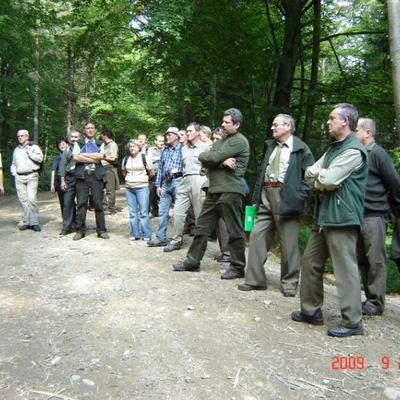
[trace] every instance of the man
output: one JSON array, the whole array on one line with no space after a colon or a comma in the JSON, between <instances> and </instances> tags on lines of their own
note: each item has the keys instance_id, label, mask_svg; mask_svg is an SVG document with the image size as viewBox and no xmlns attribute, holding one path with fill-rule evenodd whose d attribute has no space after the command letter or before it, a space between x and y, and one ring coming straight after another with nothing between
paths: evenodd
<instances>
[{"instance_id":1,"label":"man","mask_svg":"<svg viewBox=\"0 0 400 400\"><path fill-rule=\"evenodd\" d=\"M187 143L187 139L186 132L184 129L180 129L182 130L179 130L179 135L180 139L179 141L183 144L181 145L185 145Z\"/></svg>"},{"instance_id":2,"label":"man","mask_svg":"<svg viewBox=\"0 0 400 400\"><path fill-rule=\"evenodd\" d=\"M183 172L183 179L178 188L174 208L174 222L172 238L168 246L164 247L164 252L171 252L180 249L182 245L185 222L189 208L193 208L195 219L197 219L200 214L204 198L204 194L202 187L207 179L205 175L199 175L202 165L198 158L200 154L209 150L210 146L200 139L200 125L194 122L188 125L186 129L187 142L182 148Z\"/></svg>"},{"instance_id":3,"label":"man","mask_svg":"<svg viewBox=\"0 0 400 400\"><path fill-rule=\"evenodd\" d=\"M105 171L103 166L100 161L105 158L105 153L99 150L103 142L95 140L96 128L94 124L88 121L83 128L85 139L75 143L75 149L78 149L79 153L74 153L73 157L76 162L75 173L76 181L77 203L77 219L78 229L76 234L74 235L73 240L79 240L85 237L86 233L86 218L88 206L89 195L95 212L96 226L97 237L104 239L110 239L106 231L105 220L103 208L104 181Z\"/></svg>"},{"instance_id":4,"label":"man","mask_svg":"<svg viewBox=\"0 0 400 400\"><path fill-rule=\"evenodd\" d=\"M20 130L16 133L19 144L15 149L13 153L13 157L11 167L11 173L15 178L15 184L18 198L22 208L22 213L23 225L19 227L19 230L24 231L28 229L33 229L36 233L41 231L38 219L39 217L39 210L37 202L37 195L40 165L43 161L43 155L41 150L38 145L33 142L29 142L29 132L26 130Z\"/></svg>"},{"instance_id":5,"label":"man","mask_svg":"<svg viewBox=\"0 0 400 400\"><path fill-rule=\"evenodd\" d=\"M149 148L149 155L152 161L153 167L155 174L157 173L159 163L163 149L164 149L165 139L163 135L156 135L154 142L155 145ZM158 217L159 198L156 192L155 181L153 178L149 183L150 189L150 200L149 202L151 214L154 217Z\"/></svg>"},{"instance_id":6,"label":"man","mask_svg":"<svg viewBox=\"0 0 400 400\"><path fill-rule=\"evenodd\" d=\"M138 141L140 142L141 148L141 152L145 154L146 156L148 153L149 148L148 143L148 139L146 134L143 133L138 135Z\"/></svg>"},{"instance_id":7,"label":"man","mask_svg":"<svg viewBox=\"0 0 400 400\"><path fill-rule=\"evenodd\" d=\"M75 143L82 138L79 131L74 130L69 133L68 137L69 145L62 155L59 170L61 181L61 189L65 192L64 197L63 220L63 225L59 236L65 236L76 230L76 207L75 203L76 191L76 184L75 171L76 163L73 158L74 150L78 153L79 151L79 147L75 148Z\"/></svg>"},{"instance_id":8,"label":"man","mask_svg":"<svg viewBox=\"0 0 400 400\"><path fill-rule=\"evenodd\" d=\"M267 289L267 280L264 265L267 260L269 251L274 242L275 234L278 233L281 253L281 274L280 279L282 292L285 297L294 297L298 286L300 266L300 254L298 244L298 237L300 225L300 218L304 213L305 203L309 196L310 187L303 179L305 169L314 163L314 158L308 146L294 135L295 131L295 123L291 115L279 114L275 117L271 127L274 140L266 140L266 150L258 179L256 184L252 202L257 208L257 214L256 221L250 236L250 243L245 284L238 285L238 289L243 291L262 290Z\"/></svg>"},{"instance_id":9,"label":"man","mask_svg":"<svg viewBox=\"0 0 400 400\"><path fill-rule=\"evenodd\" d=\"M0 194L4 194L4 190L3 177L3 172L2 159L1 152L0 154Z\"/></svg>"},{"instance_id":10,"label":"man","mask_svg":"<svg viewBox=\"0 0 400 400\"><path fill-rule=\"evenodd\" d=\"M101 160L101 162L105 169L105 184L106 194L103 203L103 207L105 215L115 214L116 212L115 204L116 200L116 190L119 190L120 187L118 173L116 166L118 163L118 146L113 139L113 134L111 130L107 128L103 128L102 133L102 139L103 143L101 148L105 155L105 158Z\"/></svg>"},{"instance_id":11,"label":"man","mask_svg":"<svg viewBox=\"0 0 400 400\"><path fill-rule=\"evenodd\" d=\"M399 215L400 207L400 179L391 159L384 149L375 142L376 130L375 122L368 118L359 118L355 135L365 147L368 154L368 176L365 199L363 226L358 238L357 247L357 258L364 289L366 300L362 305L362 311L363 315L373 316L382 315L384 310L386 289L386 247L385 243L388 223L389 208L396 217Z\"/></svg>"},{"instance_id":12,"label":"man","mask_svg":"<svg viewBox=\"0 0 400 400\"><path fill-rule=\"evenodd\" d=\"M319 207L318 220L312 228L302 260L300 294L301 311L294 311L291 316L294 321L322 325L323 319L321 308L323 304L323 276L325 262L330 255L333 265L341 314L341 321L338 326L328 329L328 335L338 337L364 334L361 307L361 297L356 254L357 237L362 225L366 184L368 172L367 154L364 147L357 139L355 132L359 112L353 105L346 103L336 104L331 112L327 123L329 133L335 140L324 155L313 165L306 170L305 180L320 191L321 203Z\"/></svg>"},{"instance_id":13,"label":"man","mask_svg":"<svg viewBox=\"0 0 400 400\"><path fill-rule=\"evenodd\" d=\"M198 271L207 246L207 240L218 219L222 217L226 225L229 239L228 244L231 256L230 264L227 271L221 275L221 279L232 279L244 277L244 270L246 262L245 255L245 235L243 227L243 214L245 194L244 176L249 160L249 144L247 140L239 131L243 118L241 113L238 109L232 108L224 112L222 127L226 134L225 138L216 142L210 150L199 155L199 160L208 171L209 181L209 187L200 215L197 219L194 238L184 261L180 264L173 265L174 271Z\"/></svg>"},{"instance_id":14,"label":"man","mask_svg":"<svg viewBox=\"0 0 400 400\"><path fill-rule=\"evenodd\" d=\"M163 151L160 160L156 177L155 183L157 195L160 197L158 227L156 234L156 238L147 242L148 247L163 247L167 245L167 237L168 215L171 204L175 202L177 190L182 180L182 145L179 141L179 130L175 127L169 127L165 134L168 147Z\"/></svg>"}]
</instances>

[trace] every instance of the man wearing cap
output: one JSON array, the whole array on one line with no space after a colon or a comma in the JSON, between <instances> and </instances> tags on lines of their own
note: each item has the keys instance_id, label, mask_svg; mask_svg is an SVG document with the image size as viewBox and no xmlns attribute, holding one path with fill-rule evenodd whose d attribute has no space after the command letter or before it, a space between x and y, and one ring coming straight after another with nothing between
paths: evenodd
<instances>
[{"instance_id":1,"label":"man wearing cap","mask_svg":"<svg viewBox=\"0 0 400 400\"><path fill-rule=\"evenodd\" d=\"M171 127L165 132L167 147L162 153L159 164L155 182L157 194L160 197L158 227L155 239L147 242L148 247L163 247L167 245L167 235L168 215L171 205L175 200L178 187L182 180L183 175L182 150L182 144L180 142L179 130L175 127Z\"/></svg>"},{"instance_id":2,"label":"man wearing cap","mask_svg":"<svg viewBox=\"0 0 400 400\"><path fill-rule=\"evenodd\" d=\"M22 208L22 213L23 225L19 227L19 230L24 231L28 229L33 229L36 233L41 231L38 219L39 217L39 210L37 202L37 196L40 165L43 160L43 154L38 145L33 142L29 142L29 132L25 129L17 131L17 137L19 145L14 149L11 168L11 172L15 179L15 185L19 201Z\"/></svg>"},{"instance_id":3,"label":"man wearing cap","mask_svg":"<svg viewBox=\"0 0 400 400\"><path fill-rule=\"evenodd\" d=\"M186 131L187 142L182 148L183 170L183 179L178 189L174 209L174 222L172 239L169 244L164 248L164 252L169 252L180 249L182 245L185 222L190 207L192 206L195 218L199 217L205 196L202 187L207 179L206 175L199 175L202 165L198 158L200 154L209 150L209 145L200 139L200 124L193 122L187 126Z\"/></svg>"}]
</instances>

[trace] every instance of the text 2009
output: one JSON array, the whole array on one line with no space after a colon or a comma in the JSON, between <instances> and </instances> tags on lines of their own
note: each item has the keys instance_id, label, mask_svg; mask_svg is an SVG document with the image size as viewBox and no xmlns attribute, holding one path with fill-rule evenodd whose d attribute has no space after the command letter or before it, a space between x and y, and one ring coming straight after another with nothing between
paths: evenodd
<instances>
[{"instance_id":1,"label":"text 2009","mask_svg":"<svg viewBox=\"0 0 400 400\"><path fill-rule=\"evenodd\" d=\"M332 356L331 367L332 370L363 370L365 367L365 356L346 356L336 355ZM397 358L397 362L392 363L390 357L386 355L381 357L381 368L386 371L393 367L394 367L400 370L400 357Z\"/></svg>"},{"instance_id":2,"label":"text 2009","mask_svg":"<svg viewBox=\"0 0 400 400\"><path fill-rule=\"evenodd\" d=\"M365 366L365 357L363 356L332 356L331 367L332 370L364 370Z\"/></svg>"}]
</instances>

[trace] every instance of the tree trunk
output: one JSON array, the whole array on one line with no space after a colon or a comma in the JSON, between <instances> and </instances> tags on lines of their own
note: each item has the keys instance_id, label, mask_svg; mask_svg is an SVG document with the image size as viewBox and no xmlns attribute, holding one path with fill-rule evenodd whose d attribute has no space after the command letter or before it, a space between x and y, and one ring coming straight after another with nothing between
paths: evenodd
<instances>
[{"instance_id":1,"label":"tree trunk","mask_svg":"<svg viewBox=\"0 0 400 400\"><path fill-rule=\"evenodd\" d=\"M311 74L307 101L306 114L302 138L304 141L308 141L309 136L312 128L312 124L314 116L315 106L316 101L315 96L315 91L317 86L318 78L318 70L319 62L320 46L321 24L321 0L313 0L314 13L313 26L313 48L312 57Z\"/></svg>"},{"instance_id":2,"label":"tree trunk","mask_svg":"<svg viewBox=\"0 0 400 400\"><path fill-rule=\"evenodd\" d=\"M67 49L67 71L68 76L67 99L66 121L67 131L68 135L71 132L72 122L73 105L74 103L73 99L75 94L74 75L72 55L72 52L70 44L68 44Z\"/></svg>"},{"instance_id":3,"label":"tree trunk","mask_svg":"<svg viewBox=\"0 0 400 400\"><path fill-rule=\"evenodd\" d=\"M273 103L274 112L283 112L289 108L291 93L296 64L298 60L298 53L300 46L301 20L303 1L282 1L285 13L285 25L284 42L280 58L275 93Z\"/></svg>"},{"instance_id":4,"label":"tree trunk","mask_svg":"<svg viewBox=\"0 0 400 400\"><path fill-rule=\"evenodd\" d=\"M39 79L40 81L39 73L40 51L39 47L40 43L40 35L39 31L40 27L40 22L38 19L36 23L35 38L35 62L34 85L34 105L33 128L33 140L38 143L39 136L38 132L39 126Z\"/></svg>"},{"instance_id":5,"label":"tree trunk","mask_svg":"<svg viewBox=\"0 0 400 400\"><path fill-rule=\"evenodd\" d=\"M392 62L392 68L394 100L395 104L396 118L396 122L397 132L400 132L400 0L388 0L389 33L390 47L390 51Z\"/></svg>"}]
</instances>

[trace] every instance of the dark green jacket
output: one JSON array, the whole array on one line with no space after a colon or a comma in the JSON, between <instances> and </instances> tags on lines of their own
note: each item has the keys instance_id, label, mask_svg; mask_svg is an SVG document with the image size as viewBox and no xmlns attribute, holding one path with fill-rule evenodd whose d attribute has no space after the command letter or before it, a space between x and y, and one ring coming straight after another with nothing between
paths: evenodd
<instances>
[{"instance_id":1,"label":"dark green jacket","mask_svg":"<svg viewBox=\"0 0 400 400\"><path fill-rule=\"evenodd\" d=\"M202 163L204 167L208 169L209 185L208 194L223 193L239 193L245 195L245 184L244 177L249 159L249 144L247 140L241 133L238 132L216 142L209 151L200 154L199 159ZM231 157L235 158L237 163L236 169L232 169L220 166L222 162Z\"/></svg>"},{"instance_id":2,"label":"dark green jacket","mask_svg":"<svg viewBox=\"0 0 400 400\"><path fill-rule=\"evenodd\" d=\"M102 180L104 177L106 173L104 167L101 162L95 164L95 173L97 180ZM79 179L84 179L85 168L85 164L76 162L75 173L75 177ZM80 148L82 149L85 145L86 144L85 140L81 140L77 142ZM99 149L103 142L98 140L95 141L95 142Z\"/></svg>"},{"instance_id":3,"label":"dark green jacket","mask_svg":"<svg viewBox=\"0 0 400 400\"><path fill-rule=\"evenodd\" d=\"M310 192L310 186L303 180L305 169L313 164L315 160L308 146L296 136L293 136L293 149L289 161L289 165L285 177L284 185L281 190L280 197L280 205L279 216L283 218L288 217L299 217L304 214L305 208L305 203L309 196ZM272 139L266 141L266 150L261 167L261 170L256 182L255 189L252 199L252 203L256 205L257 209L260 205L266 170L271 155L277 145L277 141Z\"/></svg>"},{"instance_id":4,"label":"dark green jacket","mask_svg":"<svg viewBox=\"0 0 400 400\"><path fill-rule=\"evenodd\" d=\"M327 169L335 158L345 151L351 149L356 149L360 151L364 161L363 165L358 169L353 171L345 181L341 183L341 187L330 191L324 190L318 221L319 226L329 226L333 227L338 226L357 226L361 228L363 221L365 192L368 173L368 160L365 148L356 137L353 132L343 140L333 142L325 154L323 168Z\"/></svg>"}]
</instances>

